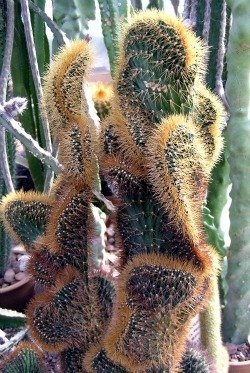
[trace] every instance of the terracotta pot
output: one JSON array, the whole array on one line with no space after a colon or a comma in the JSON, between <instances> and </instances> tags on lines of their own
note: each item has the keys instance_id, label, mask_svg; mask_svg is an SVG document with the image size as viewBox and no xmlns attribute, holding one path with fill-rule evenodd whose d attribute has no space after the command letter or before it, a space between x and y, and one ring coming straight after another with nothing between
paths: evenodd
<instances>
[{"instance_id":1,"label":"terracotta pot","mask_svg":"<svg viewBox=\"0 0 250 373\"><path fill-rule=\"evenodd\" d=\"M229 373L250 373L250 361L248 360L249 361L239 362L230 362L229 367Z\"/></svg>"},{"instance_id":2,"label":"terracotta pot","mask_svg":"<svg viewBox=\"0 0 250 373\"><path fill-rule=\"evenodd\" d=\"M16 283L5 288L0 288L0 307L14 310L22 312L24 311L27 305L31 298L34 294L34 283L30 276L27 275L27 277L20 281Z\"/></svg>"}]
</instances>

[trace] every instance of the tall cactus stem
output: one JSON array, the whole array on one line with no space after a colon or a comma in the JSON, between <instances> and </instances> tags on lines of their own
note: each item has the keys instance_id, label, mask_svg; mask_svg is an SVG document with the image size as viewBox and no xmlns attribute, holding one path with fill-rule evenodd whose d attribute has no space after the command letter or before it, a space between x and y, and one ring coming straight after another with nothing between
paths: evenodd
<instances>
[{"instance_id":1,"label":"tall cactus stem","mask_svg":"<svg viewBox=\"0 0 250 373\"><path fill-rule=\"evenodd\" d=\"M230 177L232 184L232 189L231 194L232 202L230 210L230 229L231 245L228 256L228 269L227 280L229 288L227 296L227 302L224 310L223 327L224 340L238 344L246 342L249 337L250 331L250 297L249 286L250 264L248 259L250 251L250 239L249 235L250 215L250 154L249 145L250 127L249 106L250 88L249 84L250 64L250 32L249 28L250 12L250 2L247 0L228 0L228 4L231 8L232 14L232 25L230 30L227 54L227 64L228 72L226 86L226 96L228 101L230 116L227 130L228 140L230 171Z\"/></svg>"},{"instance_id":2,"label":"tall cactus stem","mask_svg":"<svg viewBox=\"0 0 250 373\"><path fill-rule=\"evenodd\" d=\"M115 2L114 0L98 0L101 16L102 24L102 28L104 39L105 44L108 52L111 70L112 75L114 74L116 58L117 56L117 51L116 47L118 36L119 17Z\"/></svg>"},{"instance_id":3,"label":"tall cactus stem","mask_svg":"<svg viewBox=\"0 0 250 373\"><path fill-rule=\"evenodd\" d=\"M221 339L221 311L219 293L218 289L217 278L213 277L211 286L212 288L211 297L205 310L200 313L201 339L202 345L206 348L214 362L215 365L218 372L223 373L228 373L228 356L225 348L223 347Z\"/></svg>"}]
</instances>

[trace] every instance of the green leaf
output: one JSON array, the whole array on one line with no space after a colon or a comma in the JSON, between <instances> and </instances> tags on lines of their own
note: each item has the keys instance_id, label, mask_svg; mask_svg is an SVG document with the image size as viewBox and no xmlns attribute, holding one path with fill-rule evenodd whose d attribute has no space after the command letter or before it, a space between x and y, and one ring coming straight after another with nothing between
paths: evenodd
<instances>
[{"instance_id":1,"label":"green leaf","mask_svg":"<svg viewBox=\"0 0 250 373\"><path fill-rule=\"evenodd\" d=\"M22 313L16 311L0 308L0 329L11 328L17 328L22 327L25 325L26 321L26 316Z\"/></svg>"},{"instance_id":2,"label":"green leaf","mask_svg":"<svg viewBox=\"0 0 250 373\"><path fill-rule=\"evenodd\" d=\"M27 50L25 40L24 30L21 18L21 11L19 3L15 3L15 30L13 50L11 65L11 71L13 83L13 92L14 96L26 97L28 102L27 108L20 118L23 127L33 138L37 140L37 126L33 111L33 102L32 93L30 87L31 81L31 73L29 65ZM44 183L44 175L43 166L41 162L28 152L26 152L27 159L29 167L35 186L38 191L42 191Z\"/></svg>"}]
</instances>

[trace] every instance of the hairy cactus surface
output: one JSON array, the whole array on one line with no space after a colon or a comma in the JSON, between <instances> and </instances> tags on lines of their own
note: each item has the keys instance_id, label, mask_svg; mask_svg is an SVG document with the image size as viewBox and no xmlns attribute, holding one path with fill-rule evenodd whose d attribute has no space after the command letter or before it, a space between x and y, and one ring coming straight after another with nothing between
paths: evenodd
<instances>
[{"instance_id":1,"label":"hairy cactus surface","mask_svg":"<svg viewBox=\"0 0 250 373\"><path fill-rule=\"evenodd\" d=\"M122 113L125 117L133 138L137 145L144 147L147 134L168 114L188 114L192 107L192 97L193 85L203 69L204 48L202 44L189 29L185 28L180 21L167 16L162 13L151 11L134 18L125 31L121 42L116 87L118 100Z\"/></svg>"},{"instance_id":2,"label":"hairy cactus surface","mask_svg":"<svg viewBox=\"0 0 250 373\"><path fill-rule=\"evenodd\" d=\"M14 239L22 243L28 248L44 231L48 216L51 209L53 199L45 195L40 195L34 192L26 193L22 192L9 194L1 201L0 211L7 230Z\"/></svg>"},{"instance_id":3,"label":"hairy cactus surface","mask_svg":"<svg viewBox=\"0 0 250 373\"><path fill-rule=\"evenodd\" d=\"M218 259L213 248L207 244L202 228L202 209L212 166L218 159L222 142L220 138L222 110L219 101L202 86L205 50L202 42L179 21L154 10L138 14L123 30L112 99L108 114L102 122L99 137L87 112L86 99L82 91L82 82L90 68L91 52L89 43L76 41L64 48L56 58L45 79L44 108L52 119L52 131L59 144L59 156L64 168L53 188L49 212L39 238L34 236L34 249L28 269L43 288L30 304L27 312L32 339L45 350L60 352L62 366L65 372L179 372L186 349L192 318L207 305L211 297L212 281L218 272ZM94 218L92 206L94 199L98 167L112 192L112 201L115 206L116 243L120 254L117 278L106 271L104 263L97 269L93 246ZM12 217L16 207L6 204L3 211ZM19 226L13 226L14 233Z\"/></svg>"},{"instance_id":4,"label":"hairy cactus surface","mask_svg":"<svg viewBox=\"0 0 250 373\"><path fill-rule=\"evenodd\" d=\"M215 372L213 365L213 364L209 358L206 354L206 353L196 346L195 346L190 345L187 349L183 357L181 364L181 371L184 373L210 373Z\"/></svg>"}]
</instances>

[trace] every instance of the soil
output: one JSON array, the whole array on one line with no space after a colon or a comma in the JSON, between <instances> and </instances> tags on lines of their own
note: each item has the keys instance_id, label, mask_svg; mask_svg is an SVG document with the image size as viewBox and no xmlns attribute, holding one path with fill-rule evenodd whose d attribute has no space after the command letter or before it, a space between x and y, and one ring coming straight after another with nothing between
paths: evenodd
<instances>
[{"instance_id":1,"label":"soil","mask_svg":"<svg viewBox=\"0 0 250 373\"><path fill-rule=\"evenodd\" d=\"M241 362L250 360L250 343L247 343L249 342L238 345L237 345L230 343L226 343L226 347L228 351L231 363L232 362Z\"/></svg>"}]
</instances>

